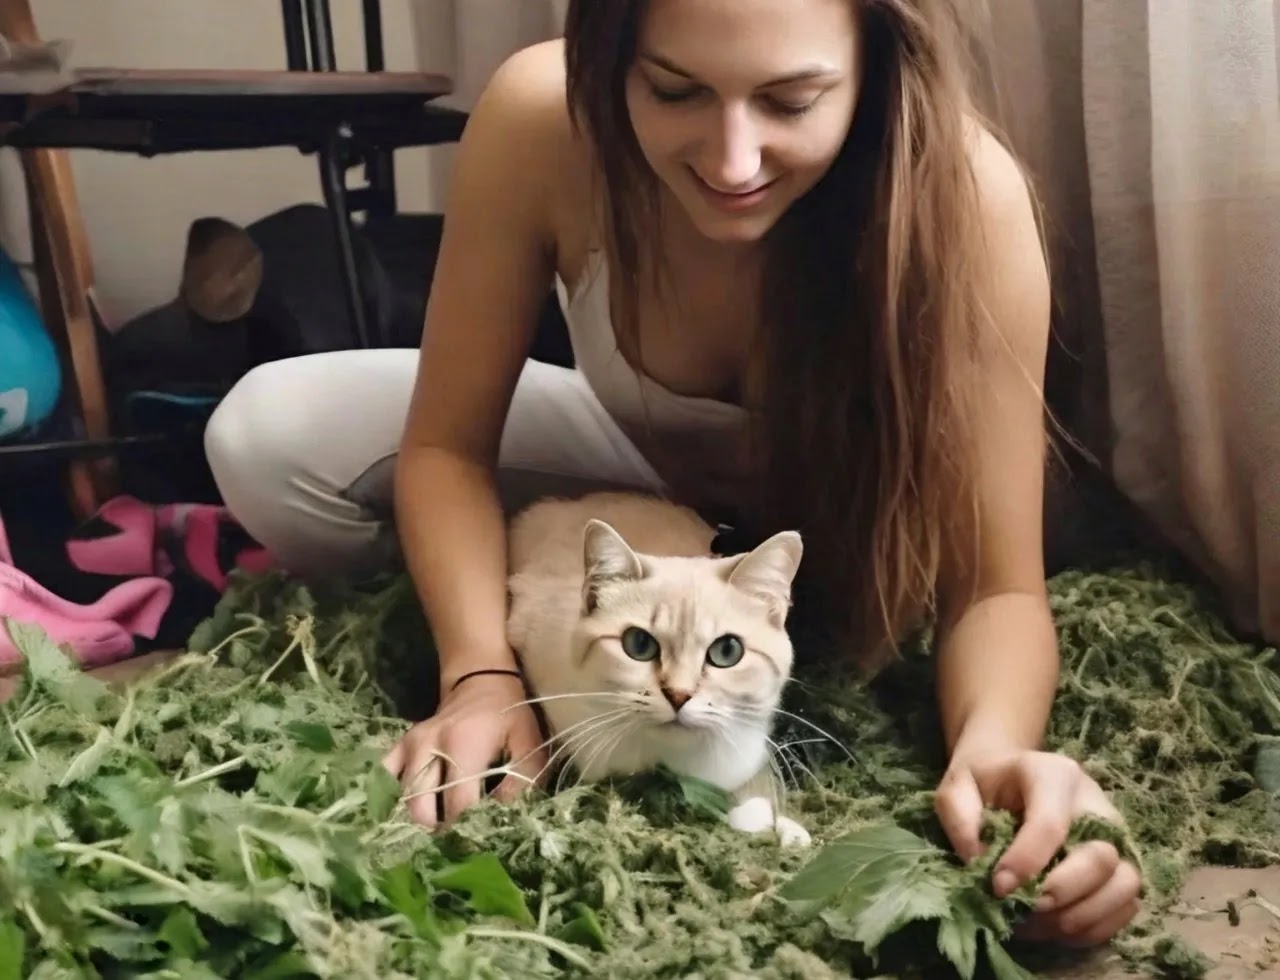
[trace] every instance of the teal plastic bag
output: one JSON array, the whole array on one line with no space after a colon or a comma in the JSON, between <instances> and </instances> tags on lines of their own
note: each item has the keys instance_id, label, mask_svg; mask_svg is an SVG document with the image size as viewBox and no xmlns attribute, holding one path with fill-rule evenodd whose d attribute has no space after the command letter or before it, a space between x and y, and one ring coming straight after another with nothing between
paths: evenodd
<instances>
[{"instance_id":1,"label":"teal plastic bag","mask_svg":"<svg viewBox=\"0 0 1280 980\"><path fill-rule=\"evenodd\" d=\"M62 371L57 353L36 306L15 265L4 252L0 250L0 441L9 440L39 426L53 413L59 400L62 382Z\"/></svg>"}]
</instances>

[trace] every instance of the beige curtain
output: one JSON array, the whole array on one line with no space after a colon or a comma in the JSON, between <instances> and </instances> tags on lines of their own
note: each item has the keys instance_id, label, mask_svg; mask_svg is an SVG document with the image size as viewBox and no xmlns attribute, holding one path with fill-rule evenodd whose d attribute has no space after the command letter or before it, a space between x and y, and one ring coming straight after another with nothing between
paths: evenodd
<instances>
[{"instance_id":1,"label":"beige curtain","mask_svg":"<svg viewBox=\"0 0 1280 980\"><path fill-rule=\"evenodd\" d=\"M1277 83L1277 5L1270 0L1153 0L1147 5L1085 0L1086 118L1099 245L1114 426L1113 466L1120 486L1154 515L1217 580L1241 625L1280 639L1280 87Z\"/></svg>"},{"instance_id":2,"label":"beige curtain","mask_svg":"<svg viewBox=\"0 0 1280 980\"><path fill-rule=\"evenodd\" d=\"M991 44L985 53L999 117L1030 164L1047 204L1055 249L1061 332L1079 358L1076 422L1125 493L1219 585L1238 626L1280 641L1280 88L1277 83L1279 4L1263 0L991 0Z\"/></svg>"}]
</instances>

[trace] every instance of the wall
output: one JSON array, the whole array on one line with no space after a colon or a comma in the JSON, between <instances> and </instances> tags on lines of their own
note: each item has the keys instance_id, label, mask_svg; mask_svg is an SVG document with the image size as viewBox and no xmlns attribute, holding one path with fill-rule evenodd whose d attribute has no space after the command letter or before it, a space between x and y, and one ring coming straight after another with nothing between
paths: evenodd
<instances>
[{"instance_id":1,"label":"wall","mask_svg":"<svg viewBox=\"0 0 1280 980\"><path fill-rule=\"evenodd\" d=\"M322 200L315 159L286 148L222 153L183 154L149 159L90 151L75 151L72 156L80 202L92 245L100 300L109 319L116 324L151 306L171 299L175 293L187 227L197 217L213 214L244 223L293 203ZM279 6L274 0L107 0L30 0L42 38L72 40L75 66L284 68L285 58ZM558 0L383 0L384 42L388 69L440 71L458 79L458 91L449 103L466 107L507 52L555 31ZM403 210L439 210L446 191L451 155L447 150L405 150L396 155L399 200ZM30 258L21 178L11 151L0 151L0 243L18 261ZM363 68L360 5L354 0L333 0L331 6L339 67Z\"/></svg>"}]
</instances>

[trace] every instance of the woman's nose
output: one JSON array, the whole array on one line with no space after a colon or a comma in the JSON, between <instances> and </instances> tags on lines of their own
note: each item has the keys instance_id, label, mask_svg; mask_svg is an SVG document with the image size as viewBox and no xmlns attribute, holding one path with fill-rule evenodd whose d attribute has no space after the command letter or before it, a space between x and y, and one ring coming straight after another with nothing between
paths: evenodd
<instances>
[{"instance_id":1,"label":"woman's nose","mask_svg":"<svg viewBox=\"0 0 1280 980\"><path fill-rule=\"evenodd\" d=\"M750 188L761 167L761 147L756 127L746 108L731 106L724 109L713 139L709 140L700 176L717 190L730 193Z\"/></svg>"}]
</instances>

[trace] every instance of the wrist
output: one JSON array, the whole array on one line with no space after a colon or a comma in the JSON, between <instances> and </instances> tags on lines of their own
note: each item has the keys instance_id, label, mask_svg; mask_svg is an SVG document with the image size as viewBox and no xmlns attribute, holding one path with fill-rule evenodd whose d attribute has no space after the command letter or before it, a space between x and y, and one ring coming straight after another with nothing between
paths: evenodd
<instances>
[{"instance_id":1,"label":"wrist","mask_svg":"<svg viewBox=\"0 0 1280 980\"><path fill-rule=\"evenodd\" d=\"M502 651L495 651L486 655L471 654L463 656L441 656L439 672L441 694L446 694L454 688L466 677L483 671L508 672L521 676L520 666L513 651L508 648Z\"/></svg>"},{"instance_id":2,"label":"wrist","mask_svg":"<svg viewBox=\"0 0 1280 980\"><path fill-rule=\"evenodd\" d=\"M1017 752L1039 750L1041 743L1040 739L1015 732L1005 720L998 715L974 714L966 718L959 728L949 754L951 759L980 756L1005 755Z\"/></svg>"},{"instance_id":3,"label":"wrist","mask_svg":"<svg viewBox=\"0 0 1280 980\"><path fill-rule=\"evenodd\" d=\"M489 678L513 680L523 686L523 675L519 670L503 668L482 668L470 671L453 680L452 685L445 693L450 693L468 682L481 678Z\"/></svg>"}]
</instances>

